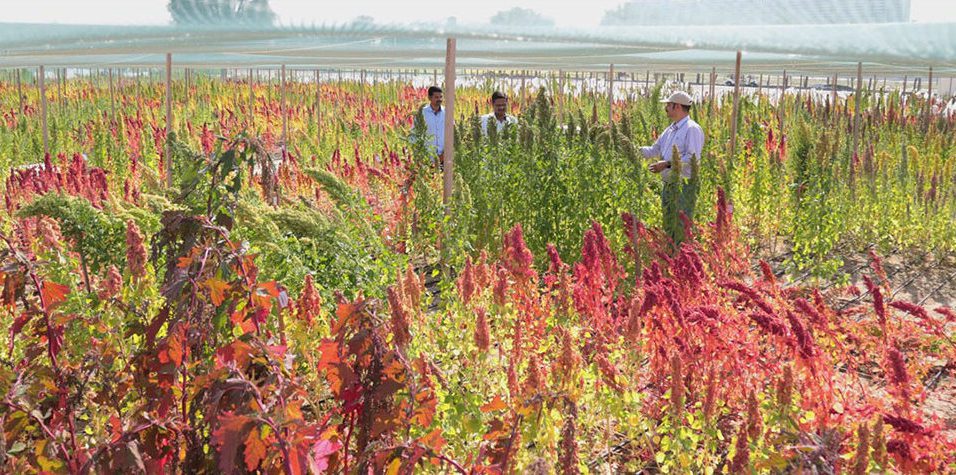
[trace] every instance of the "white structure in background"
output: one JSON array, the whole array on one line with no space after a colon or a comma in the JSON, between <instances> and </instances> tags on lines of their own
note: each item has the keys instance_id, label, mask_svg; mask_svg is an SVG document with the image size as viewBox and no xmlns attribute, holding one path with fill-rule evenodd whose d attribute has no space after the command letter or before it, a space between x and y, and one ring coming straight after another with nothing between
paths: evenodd
<instances>
[{"instance_id":1,"label":"white structure in background","mask_svg":"<svg viewBox=\"0 0 956 475\"><path fill-rule=\"evenodd\" d=\"M888 23L905 23L910 21L910 0L632 0L617 8L606 12L602 21L603 25L753 25Z\"/></svg>"}]
</instances>

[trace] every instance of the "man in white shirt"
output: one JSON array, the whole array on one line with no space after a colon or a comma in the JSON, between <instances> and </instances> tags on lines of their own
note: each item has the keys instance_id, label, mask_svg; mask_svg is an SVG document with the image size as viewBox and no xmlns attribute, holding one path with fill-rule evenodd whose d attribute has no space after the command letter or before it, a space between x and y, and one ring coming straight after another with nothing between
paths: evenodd
<instances>
[{"instance_id":1,"label":"man in white shirt","mask_svg":"<svg viewBox=\"0 0 956 475\"><path fill-rule=\"evenodd\" d=\"M440 163L442 163L444 150L445 109L442 105L443 97L443 92L441 88L437 86L431 86L428 90L428 94L429 104L423 107L422 113L426 127L426 131L429 138L428 145L437 155Z\"/></svg>"},{"instance_id":2,"label":"man in white shirt","mask_svg":"<svg viewBox=\"0 0 956 475\"><path fill-rule=\"evenodd\" d=\"M660 102L665 103L665 112L672 123L658 138L652 146L641 147L641 152L645 158L657 157L662 159L649 165L649 170L654 173L661 173L663 179L667 180L670 176L671 162L673 158L673 147L676 145L681 162L681 176L686 179L691 178L691 160L700 160L704 139L704 134L701 127L696 122L689 118L689 112L693 102L691 96L679 90Z\"/></svg>"},{"instance_id":3,"label":"man in white shirt","mask_svg":"<svg viewBox=\"0 0 956 475\"><path fill-rule=\"evenodd\" d=\"M517 120L514 116L507 114L508 106L508 99L506 95L499 91L495 91L491 96L491 100L493 108L493 113L486 114L481 116L481 124L482 134L487 136L488 132L488 125L490 121L494 120L496 125L496 132L501 133L506 126L516 124Z\"/></svg>"}]
</instances>

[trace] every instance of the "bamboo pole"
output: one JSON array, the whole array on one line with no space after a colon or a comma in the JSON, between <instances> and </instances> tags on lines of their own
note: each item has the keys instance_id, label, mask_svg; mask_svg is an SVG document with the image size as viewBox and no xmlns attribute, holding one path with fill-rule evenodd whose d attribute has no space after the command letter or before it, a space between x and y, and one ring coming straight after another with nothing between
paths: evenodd
<instances>
[{"instance_id":1,"label":"bamboo pole","mask_svg":"<svg viewBox=\"0 0 956 475\"><path fill-rule=\"evenodd\" d=\"M859 148L861 118L862 88L862 62L858 62L857 69L857 81L854 102L853 140L853 155L854 157L858 156Z\"/></svg>"},{"instance_id":2,"label":"bamboo pole","mask_svg":"<svg viewBox=\"0 0 956 475\"><path fill-rule=\"evenodd\" d=\"M286 99L286 66L283 64L280 71L280 112L282 116L282 142L283 152L287 151L288 129L288 123Z\"/></svg>"},{"instance_id":3,"label":"bamboo pole","mask_svg":"<svg viewBox=\"0 0 956 475\"><path fill-rule=\"evenodd\" d=\"M455 110L455 88L456 38L448 38L446 44L445 79L444 99L445 105L443 170L443 198L444 212L446 217L450 215L453 189L454 144Z\"/></svg>"},{"instance_id":4,"label":"bamboo pole","mask_svg":"<svg viewBox=\"0 0 956 475\"><path fill-rule=\"evenodd\" d=\"M836 116L837 108L837 90L838 76L835 72L832 79L831 90L831 117L834 123L835 123L837 115Z\"/></svg>"},{"instance_id":5,"label":"bamboo pole","mask_svg":"<svg viewBox=\"0 0 956 475\"><path fill-rule=\"evenodd\" d=\"M21 73L20 68L16 68L16 80L18 97L19 105L19 113L22 114L24 109L22 88L21 81Z\"/></svg>"},{"instance_id":6,"label":"bamboo pole","mask_svg":"<svg viewBox=\"0 0 956 475\"><path fill-rule=\"evenodd\" d=\"M254 90L253 86L254 80L253 69L250 68L248 71L248 101L249 99L248 105L247 120L248 124L249 132L252 133L254 125L254 120L255 98Z\"/></svg>"},{"instance_id":7,"label":"bamboo pole","mask_svg":"<svg viewBox=\"0 0 956 475\"><path fill-rule=\"evenodd\" d=\"M717 66L713 66L710 70L710 99L712 103L716 98L714 97L717 93Z\"/></svg>"},{"instance_id":8,"label":"bamboo pole","mask_svg":"<svg viewBox=\"0 0 956 475\"><path fill-rule=\"evenodd\" d=\"M730 160L734 160L736 149L736 140L738 120L740 89L740 81L741 57L742 55L739 49L736 54L735 69L735 74L733 102L733 108L731 120L730 141Z\"/></svg>"},{"instance_id":9,"label":"bamboo pole","mask_svg":"<svg viewBox=\"0 0 956 475\"><path fill-rule=\"evenodd\" d=\"M322 84L319 80L319 70L316 68L315 73L315 136L317 144L322 142Z\"/></svg>"},{"instance_id":10,"label":"bamboo pole","mask_svg":"<svg viewBox=\"0 0 956 475\"><path fill-rule=\"evenodd\" d=\"M109 90L111 111L111 120L115 122L116 120L115 108L114 91L113 79L112 68L108 69Z\"/></svg>"},{"instance_id":11,"label":"bamboo pole","mask_svg":"<svg viewBox=\"0 0 956 475\"><path fill-rule=\"evenodd\" d=\"M933 68L930 66L928 76L928 84L927 97L926 110L925 115L924 128L928 128L931 120L932 108L932 103L933 99L932 95L933 85Z\"/></svg>"},{"instance_id":12,"label":"bamboo pole","mask_svg":"<svg viewBox=\"0 0 956 475\"><path fill-rule=\"evenodd\" d=\"M57 100L56 100L58 111L62 110L63 98L63 94L61 78L61 72L60 68L54 68L54 77L56 85L57 93Z\"/></svg>"},{"instance_id":13,"label":"bamboo pole","mask_svg":"<svg viewBox=\"0 0 956 475\"><path fill-rule=\"evenodd\" d=\"M166 136L165 159L166 176L167 180L167 186L171 188L174 184L172 169L172 144L170 138L173 128L172 93L172 54L167 52L166 57Z\"/></svg>"},{"instance_id":14,"label":"bamboo pole","mask_svg":"<svg viewBox=\"0 0 956 475\"><path fill-rule=\"evenodd\" d=\"M37 79L40 93L41 116L43 141L43 147L45 155L50 153L49 146L48 128L47 119L47 103L45 83L45 69L43 65L40 65Z\"/></svg>"},{"instance_id":15,"label":"bamboo pole","mask_svg":"<svg viewBox=\"0 0 956 475\"><path fill-rule=\"evenodd\" d=\"M778 112L778 121L780 126L780 130L781 134L783 133L785 121L785 96L788 85L788 78L786 70L784 70L783 74L781 91L777 106Z\"/></svg>"},{"instance_id":16,"label":"bamboo pole","mask_svg":"<svg viewBox=\"0 0 956 475\"><path fill-rule=\"evenodd\" d=\"M613 116L614 94L614 67L613 62L610 66L608 76L608 98L609 124L613 123Z\"/></svg>"},{"instance_id":17,"label":"bamboo pole","mask_svg":"<svg viewBox=\"0 0 956 475\"><path fill-rule=\"evenodd\" d=\"M559 70L558 87L557 95L558 103L558 119L559 123L563 123L564 108L565 98L565 75L564 71Z\"/></svg>"}]
</instances>

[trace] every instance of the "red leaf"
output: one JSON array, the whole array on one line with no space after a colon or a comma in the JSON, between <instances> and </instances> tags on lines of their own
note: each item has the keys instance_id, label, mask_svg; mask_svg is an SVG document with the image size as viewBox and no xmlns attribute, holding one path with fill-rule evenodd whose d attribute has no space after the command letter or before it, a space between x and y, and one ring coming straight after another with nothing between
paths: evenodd
<instances>
[{"instance_id":1,"label":"red leaf","mask_svg":"<svg viewBox=\"0 0 956 475\"><path fill-rule=\"evenodd\" d=\"M45 281L42 283L41 296L45 309L48 311L58 304L64 301L70 290L68 286L55 283L51 281Z\"/></svg>"},{"instance_id":2,"label":"red leaf","mask_svg":"<svg viewBox=\"0 0 956 475\"><path fill-rule=\"evenodd\" d=\"M218 428L213 432L212 439L213 444L219 447L219 468L223 473L231 474L236 472L236 458L239 447L245 440L247 436L247 430L256 423L250 418L243 415L237 415L227 412L220 416Z\"/></svg>"},{"instance_id":3,"label":"red leaf","mask_svg":"<svg viewBox=\"0 0 956 475\"><path fill-rule=\"evenodd\" d=\"M259 465L266 455L266 445L261 438L259 429L254 427L249 433L245 441L244 461L249 471L254 471Z\"/></svg>"}]
</instances>

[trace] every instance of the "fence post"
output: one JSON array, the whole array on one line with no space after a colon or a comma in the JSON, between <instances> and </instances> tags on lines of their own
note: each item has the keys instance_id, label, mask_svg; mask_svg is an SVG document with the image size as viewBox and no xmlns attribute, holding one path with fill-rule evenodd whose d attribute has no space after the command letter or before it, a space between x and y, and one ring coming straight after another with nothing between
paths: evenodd
<instances>
[{"instance_id":1,"label":"fence post","mask_svg":"<svg viewBox=\"0 0 956 475\"><path fill-rule=\"evenodd\" d=\"M167 186L171 188L174 184L172 164L172 144L170 138L173 127L172 96L172 54L167 52L166 57L166 135L165 158L165 165L167 177Z\"/></svg>"},{"instance_id":2,"label":"fence post","mask_svg":"<svg viewBox=\"0 0 956 475\"><path fill-rule=\"evenodd\" d=\"M456 38L448 38L446 44L445 79L444 99L445 107L444 140L443 171L443 198L444 212L446 217L450 214L453 189L454 144L455 122L455 86Z\"/></svg>"},{"instance_id":3,"label":"fence post","mask_svg":"<svg viewBox=\"0 0 956 475\"><path fill-rule=\"evenodd\" d=\"M47 117L47 103L45 83L45 69L43 65L39 65L38 81L40 96L42 126L43 142L44 154L50 154L49 145Z\"/></svg>"}]
</instances>

